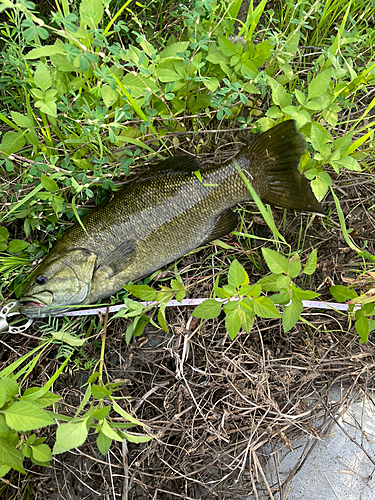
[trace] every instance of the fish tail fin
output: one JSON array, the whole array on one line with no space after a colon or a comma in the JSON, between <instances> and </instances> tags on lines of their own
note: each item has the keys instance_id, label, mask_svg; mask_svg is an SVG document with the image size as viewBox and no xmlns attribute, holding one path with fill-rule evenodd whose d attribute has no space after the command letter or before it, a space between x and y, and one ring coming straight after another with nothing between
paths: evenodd
<instances>
[{"instance_id":1,"label":"fish tail fin","mask_svg":"<svg viewBox=\"0 0 375 500\"><path fill-rule=\"evenodd\" d=\"M310 185L306 178L297 170L300 159L306 148L306 143L303 137L297 130L294 120L289 120L279 124L262 134L247 147L248 152L255 155L263 168L265 187L261 194L262 199L270 204L299 211L306 211L324 213L323 209L313 193Z\"/></svg>"}]
</instances>

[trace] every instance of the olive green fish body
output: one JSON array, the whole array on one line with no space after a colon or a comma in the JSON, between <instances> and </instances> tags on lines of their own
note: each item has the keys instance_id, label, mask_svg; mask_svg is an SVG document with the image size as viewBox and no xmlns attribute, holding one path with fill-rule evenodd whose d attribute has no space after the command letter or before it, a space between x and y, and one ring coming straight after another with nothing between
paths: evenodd
<instances>
[{"instance_id":1,"label":"olive green fish body","mask_svg":"<svg viewBox=\"0 0 375 500\"><path fill-rule=\"evenodd\" d=\"M126 185L109 200L88 213L82 220L85 230L77 223L65 233L31 276L31 281L20 300L25 303L21 311L29 317L42 316L59 313L70 305L91 304L116 292L127 282L147 275L189 252L204 243L223 236L236 228L237 218L231 209L235 204L252 199L249 192L239 174L238 167L244 172L255 190L263 200L276 205L299 210L322 211L307 181L297 170L299 159L305 148L305 142L295 129L294 122L288 120L260 136L240 151L234 160L202 170L195 158L188 156L176 157L164 161L131 183Z\"/></svg>"}]
</instances>

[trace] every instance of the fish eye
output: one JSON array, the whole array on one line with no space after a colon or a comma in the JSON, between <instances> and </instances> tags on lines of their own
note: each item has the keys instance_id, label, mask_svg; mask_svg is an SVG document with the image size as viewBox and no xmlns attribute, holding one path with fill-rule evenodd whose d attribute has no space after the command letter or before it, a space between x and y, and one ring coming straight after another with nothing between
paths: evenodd
<instances>
[{"instance_id":1,"label":"fish eye","mask_svg":"<svg viewBox=\"0 0 375 500\"><path fill-rule=\"evenodd\" d=\"M47 276L43 275L41 275L36 278L36 284L41 285L45 283L46 283L47 279Z\"/></svg>"}]
</instances>

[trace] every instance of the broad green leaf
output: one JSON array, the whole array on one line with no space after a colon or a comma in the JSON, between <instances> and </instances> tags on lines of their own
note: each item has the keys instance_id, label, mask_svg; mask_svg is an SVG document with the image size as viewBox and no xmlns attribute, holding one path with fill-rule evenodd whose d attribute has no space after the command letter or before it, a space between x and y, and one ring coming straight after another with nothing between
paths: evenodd
<instances>
[{"instance_id":1,"label":"broad green leaf","mask_svg":"<svg viewBox=\"0 0 375 500\"><path fill-rule=\"evenodd\" d=\"M116 431L117 430L112 429L108 423L105 419L102 423L101 432L110 439L113 440L117 441L122 442L123 440Z\"/></svg>"},{"instance_id":2,"label":"broad green leaf","mask_svg":"<svg viewBox=\"0 0 375 500\"><path fill-rule=\"evenodd\" d=\"M34 82L36 86L44 92L52 86L52 79L49 72L48 68L46 67L44 63L40 62L39 63L34 74Z\"/></svg>"},{"instance_id":3,"label":"broad green leaf","mask_svg":"<svg viewBox=\"0 0 375 500\"><path fill-rule=\"evenodd\" d=\"M306 98L307 98L305 94L297 89L294 92L296 97L300 104L304 104L306 102Z\"/></svg>"},{"instance_id":4,"label":"broad green leaf","mask_svg":"<svg viewBox=\"0 0 375 500\"><path fill-rule=\"evenodd\" d=\"M100 22L103 16L104 9L102 0L82 0L80 7L80 14L81 22L86 24L92 29L96 28Z\"/></svg>"},{"instance_id":5,"label":"broad green leaf","mask_svg":"<svg viewBox=\"0 0 375 500\"><path fill-rule=\"evenodd\" d=\"M6 423L5 418L1 413L0 416L0 437L6 438L8 436L10 429L8 425Z\"/></svg>"},{"instance_id":6,"label":"broad green leaf","mask_svg":"<svg viewBox=\"0 0 375 500\"><path fill-rule=\"evenodd\" d=\"M276 282L277 288L277 290L279 290L283 288L287 288L290 285L291 281L290 277L285 275L280 275Z\"/></svg>"},{"instance_id":7,"label":"broad green leaf","mask_svg":"<svg viewBox=\"0 0 375 500\"><path fill-rule=\"evenodd\" d=\"M265 260L271 272L278 274L283 273L287 274L288 270L288 259L284 256L275 251L268 248L262 247L262 253Z\"/></svg>"},{"instance_id":8,"label":"broad green leaf","mask_svg":"<svg viewBox=\"0 0 375 500\"><path fill-rule=\"evenodd\" d=\"M21 432L38 429L55 423L53 419L42 409L35 403L27 401L18 401L5 410L3 409L8 426L16 431Z\"/></svg>"},{"instance_id":9,"label":"broad green leaf","mask_svg":"<svg viewBox=\"0 0 375 500\"><path fill-rule=\"evenodd\" d=\"M352 171L358 171L358 172L362 171L362 169L358 162L352 157L350 156L345 156L333 164L333 161L331 164L335 169L337 173L339 171L334 167L342 167Z\"/></svg>"},{"instance_id":10,"label":"broad green leaf","mask_svg":"<svg viewBox=\"0 0 375 500\"><path fill-rule=\"evenodd\" d=\"M8 155L18 152L25 144L24 133L18 132L6 132L3 136L1 144L1 153Z\"/></svg>"},{"instance_id":11,"label":"broad green leaf","mask_svg":"<svg viewBox=\"0 0 375 500\"><path fill-rule=\"evenodd\" d=\"M220 84L219 80L215 77L207 77L209 78L205 78L203 82L206 87L212 92L216 91Z\"/></svg>"},{"instance_id":12,"label":"broad green leaf","mask_svg":"<svg viewBox=\"0 0 375 500\"><path fill-rule=\"evenodd\" d=\"M369 322L367 318L361 310L357 310L355 314L356 319L355 326L357 332L361 339L360 343L368 342L369 330L370 332L369 326Z\"/></svg>"},{"instance_id":13,"label":"broad green leaf","mask_svg":"<svg viewBox=\"0 0 375 500\"><path fill-rule=\"evenodd\" d=\"M135 425L139 425L144 427L148 427L147 425L139 421L134 417L129 414L124 410L114 401L113 402L113 410L127 420Z\"/></svg>"},{"instance_id":14,"label":"broad green leaf","mask_svg":"<svg viewBox=\"0 0 375 500\"><path fill-rule=\"evenodd\" d=\"M88 427L87 423L88 419L84 418L79 420L61 424L57 429L56 434L56 441L52 452L53 455L61 453L80 446L86 441L88 434Z\"/></svg>"},{"instance_id":15,"label":"broad green leaf","mask_svg":"<svg viewBox=\"0 0 375 500\"><path fill-rule=\"evenodd\" d=\"M181 79L180 75L171 69L157 68L156 70L156 74L159 80L164 83L165 82L173 82L177 81Z\"/></svg>"},{"instance_id":16,"label":"broad green leaf","mask_svg":"<svg viewBox=\"0 0 375 500\"><path fill-rule=\"evenodd\" d=\"M284 332L288 332L295 325L299 319L302 312L303 306L301 300L293 298L291 301L290 305L286 306L283 311L282 320Z\"/></svg>"},{"instance_id":17,"label":"broad green leaf","mask_svg":"<svg viewBox=\"0 0 375 500\"><path fill-rule=\"evenodd\" d=\"M33 387L26 390L21 397L22 400L34 401L37 405L43 408L54 404L59 401L61 397L49 391L42 396L38 396L39 391L40 387Z\"/></svg>"},{"instance_id":18,"label":"broad green leaf","mask_svg":"<svg viewBox=\"0 0 375 500\"><path fill-rule=\"evenodd\" d=\"M162 303L158 310L158 322L160 326L164 331L168 333L169 330L168 327L165 316L165 303L163 308L163 305Z\"/></svg>"},{"instance_id":19,"label":"broad green leaf","mask_svg":"<svg viewBox=\"0 0 375 500\"><path fill-rule=\"evenodd\" d=\"M345 302L347 301L358 297L357 293L353 290L349 288L342 285L336 285L330 287L330 292L334 298L337 302Z\"/></svg>"},{"instance_id":20,"label":"broad green leaf","mask_svg":"<svg viewBox=\"0 0 375 500\"><path fill-rule=\"evenodd\" d=\"M16 253L20 252L26 248L30 246L30 245L28 242L20 240L14 239L16 240L11 240L9 244L9 252L12 253Z\"/></svg>"},{"instance_id":21,"label":"broad green leaf","mask_svg":"<svg viewBox=\"0 0 375 500\"><path fill-rule=\"evenodd\" d=\"M238 311L241 323L241 327L246 333L250 333L252 329L254 322L255 317L255 313L250 311L246 311L246 313L243 309L239 308Z\"/></svg>"},{"instance_id":22,"label":"broad green leaf","mask_svg":"<svg viewBox=\"0 0 375 500\"><path fill-rule=\"evenodd\" d=\"M311 134L310 136L311 142L315 150L321 152L323 148L323 147L326 143L326 138L323 132L313 123L312 122L311 129Z\"/></svg>"},{"instance_id":23,"label":"broad green leaf","mask_svg":"<svg viewBox=\"0 0 375 500\"><path fill-rule=\"evenodd\" d=\"M7 394L6 397L6 401L9 401L18 394L19 390L19 387L15 379L5 376L1 379L3 384L5 385Z\"/></svg>"},{"instance_id":24,"label":"broad green leaf","mask_svg":"<svg viewBox=\"0 0 375 500\"><path fill-rule=\"evenodd\" d=\"M311 187L314 194L318 201L320 201L323 199L332 183L332 180L327 172L319 172L319 173L315 179L311 181Z\"/></svg>"},{"instance_id":25,"label":"broad green leaf","mask_svg":"<svg viewBox=\"0 0 375 500\"><path fill-rule=\"evenodd\" d=\"M18 126L26 128L29 128L33 126L33 122L32 121L29 117L15 111L11 111L11 116L13 120Z\"/></svg>"},{"instance_id":26,"label":"broad green leaf","mask_svg":"<svg viewBox=\"0 0 375 500\"><path fill-rule=\"evenodd\" d=\"M253 299L254 310L257 315L263 318L280 318L281 314L280 313L272 301L267 297L264 296Z\"/></svg>"},{"instance_id":27,"label":"broad green leaf","mask_svg":"<svg viewBox=\"0 0 375 500\"><path fill-rule=\"evenodd\" d=\"M121 82L124 87L131 93L131 98L135 99L146 93L149 89L152 91L157 91L158 88L154 79L149 78L141 76L142 78L137 76L132 73L127 73Z\"/></svg>"},{"instance_id":28,"label":"broad green leaf","mask_svg":"<svg viewBox=\"0 0 375 500\"><path fill-rule=\"evenodd\" d=\"M123 433L124 437L130 442L135 443L144 443L149 441L153 439L153 437L151 436L141 435L137 435L125 433Z\"/></svg>"},{"instance_id":29,"label":"broad green leaf","mask_svg":"<svg viewBox=\"0 0 375 500\"><path fill-rule=\"evenodd\" d=\"M327 69L318 74L310 83L308 86L308 98L313 99L314 97L318 97L324 94L328 90L331 80L331 69Z\"/></svg>"},{"instance_id":30,"label":"broad green leaf","mask_svg":"<svg viewBox=\"0 0 375 500\"><path fill-rule=\"evenodd\" d=\"M138 298L144 301L154 301L156 297L156 293L157 293L152 287L145 285L127 285L123 287L123 288L129 292L129 293Z\"/></svg>"},{"instance_id":31,"label":"broad green leaf","mask_svg":"<svg viewBox=\"0 0 375 500\"><path fill-rule=\"evenodd\" d=\"M7 465L0 465L0 478L1 478L7 474L11 469L11 467Z\"/></svg>"},{"instance_id":32,"label":"broad green leaf","mask_svg":"<svg viewBox=\"0 0 375 500\"><path fill-rule=\"evenodd\" d=\"M99 400L107 397L111 395L111 391L108 389L104 387L97 385L93 385L91 388L91 392L94 399L98 399Z\"/></svg>"},{"instance_id":33,"label":"broad green leaf","mask_svg":"<svg viewBox=\"0 0 375 500\"><path fill-rule=\"evenodd\" d=\"M108 452L112 443L112 439L108 438L103 432L100 432L97 439L97 444L99 451L103 454L101 455L106 455Z\"/></svg>"},{"instance_id":34,"label":"broad green leaf","mask_svg":"<svg viewBox=\"0 0 375 500\"><path fill-rule=\"evenodd\" d=\"M248 275L240 263L235 259L231 264L229 269L228 276L228 282L230 286L234 287L234 289L238 289L243 285L248 285L249 281Z\"/></svg>"},{"instance_id":35,"label":"broad green leaf","mask_svg":"<svg viewBox=\"0 0 375 500\"><path fill-rule=\"evenodd\" d=\"M222 52L225 56L231 57L235 54L237 53L236 47L233 42L230 41L227 37L220 35L218 37L218 43Z\"/></svg>"},{"instance_id":36,"label":"broad green leaf","mask_svg":"<svg viewBox=\"0 0 375 500\"><path fill-rule=\"evenodd\" d=\"M291 95L287 92L285 88L275 80L272 77L268 76L267 81L271 87L272 91L272 98L274 103L282 108L292 105L292 99Z\"/></svg>"},{"instance_id":37,"label":"broad green leaf","mask_svg":"<svg viewBox=\"0 0 375 500\"><path fill-rule=\"evenodd\" d=\"M260 279L257 283L261 286L262 290L267 291L278 291L279 289L277 285L278 278L282 275L280 274L271 274Z\"/></svg>"},{"instance_id":38,"label":"broad green leaf","mask_svg":"<svg viewBox=\"0 0 375 500\"><path fill-rule=\"evenodd\" d=\"M301 270L301 264L299 255L296 253L291 257L289 261L288 272L289 276L293 278L298 276L300 274Z\"/></svg>"},{"instance_id":39,"label":"broad green leaf","mask_svg":"<svg viewBox=\"0 0 375 500\"><path fill-rule=\"evenodd\" d=\"M310 290L302 290L301 288L297 287L293 285L292 284L291 289L293 292L293 298L296 298L300 300L310 300L319 296L320 294L316 292L314 292Z\"/></svg>"},{"instance_id":40,"label":"broad green leaf","mask_svg":"<svg viewBox=\"0 0 375 500\"><path fill-rule=\"evenodd\" d=\"M225 323L226 329L230 338L233 340L236 336L238 333L241 326L241 319L239 311L236 309L233 310L228 312L225 317Z\"/></svg>"},{"instance_id":41,"label":"broad green leaf","mask_svg":"<svg viewBox=\"0 0 375 500\"><path fill-rule=\"evenodd\" d=\"M271 45L269 40L268 39L258 43L255 47L255 52L253 57L251 57L251 63L255 65L256 68L258 68L264 64L270 55L271 53L272 45Z\"/></svg>"},{"instance_id":42,"label":"broad green leaf","mask_svg":"<svg viewBox=\"0 0 375 500\"><path fill-rule=\"evenodd\" d=\"M52 453L48 445L44 444L42 444L35 446L31 445L32 453L34 459L40 462L48 462L53 459L52 458Z\"/></svg>"},{"instance_id":43,"label":"broad green leaf","mask_svg":"<svg viewBox=\"0 0 375 500\"><path fill-rule=\"evenodd\" d=\"M116 90L114 90L108 85L103 85L101 88L102 98L104 103L108 108L112 106L117 100L119 96L119 95Z\"/></svg>"},{"instance_id":44,"label":"broad green leaf","mask_svg":"<svg viewBox=\"0 0 375 500\"><path fill-rule=\"evenodd\" d=\"M53 337L69 345L74 347L81 346L86 342L86 338L78 338L64 331L57 331L51 333Z\"/></svg>"},{"instance_id":45,"label":"broad green leaf","mask_svg":"<svg viewBox=\"0 0 375 500\"><path fill-rule=\"evenodd\" d=\"M111 409L111 407L109 406L104 406L104 407L96 409L93 413L92 415L94 419L98 420L102 420L107 417Z\"/></svg>"},{"instance_id":46,"label":"broad green leaf","mask_svg":"<svg viewBox=\"0 0 375 500\"><path fill-rule=\"evenodd\" d=\"M192 316L203 319L211 319L215 318L219 315L221 311L222 303L213 299L207 299L196 307L193 312Z\"/></svg>"},{"instance_id":47,"label":"broad green leaf","mask_svg":"<svg viewBox=\"0 0 375 500\"><path fill-rule=\"evenodd\" d=\"M52 179L48 177L43 173L41 175L41 183L44 189L49 192L54 192L58 190L58 186L56 182Z\"/></svg>"},{"instance_id":48,"label":"broad green leaf","mask_svg":"<svg viewBox=\"0 0 375 500\"><path fill-rule=\"evenodd\" d=\"M62 211L64 199L62 197L55 195L52 196L51 204L53 209L56 215Z\"/></svg>"},{"instance_id":49,"label":"broad green leaf","mask_svg":"<svg viewBox=\"0 0 375 500\"><path fill-rule=\"evenodd\" d=\"M56 103L53 101L37 101L35 104L40 110L46 114L55 118L57 117L57 110Z\"/></svg>"},{"instance_id":50,"label":"broad green leaf","mask_svg":"<svg viewBox=\"0 0 375 500\"><path fill-rule=\"evenodd\" d=\"M25 472L22 465L23 457L22 452L17 449L13 445L8 442L8 439L0 438L0 464L2 469L1 472L5 470L6 466L10 467L20 472L26 473ZM5 467L4 470L2 467Z\"/></svg>"},{"instance_id":51,"label":"broad green leaf","mask_svg":"<svg viewBox=\"0 0 375 500\"><path fill-rule=\"evenodd\" d=\"M6 401L6 387L5 382L4 384L0 378L0 408L2 408Z\"/></svg>"},{"instance_id":52,"label":"broad green leaf","mask_svg":"<svg viewBox=\"0 0 375 500\"><path fill-rule=\"evenodd\" d=\"M9 232L5 227L1 227L0 225L0 238L6 240L9 238Z\"/></svg>"},{"instance_id":53,"label":"broad green leaf","mask_svg":"<svg viewBox=\"0 0 375 500\"><path fill-rule=\"evenodd\" d=\"M65 50L63 46L55 45L47 45L33 49L27 53L26 57L24 57L28 60L33 59L39 59L42 57L48 57L53 56L57 54L64 54Z\"/></svg>"},{"instance_id":54,"label":"broad green leaf","mask_svg":"<svg viewBox=\"0 0 375 500\"><path fill-rule=\"evenodd\" d=\"M66 54L55 54L57 55L52 55L50 58L52 63L58 71L65 72L70 72L77 71L77 67L72 63L67 60L67 58Z\"/></svg>"},{"instance_id":55,"label":"broad green leaf","mask_svg":"<svg viewBox=\"0 0 375 500\"><path fill-rule=\"evenodd\" d=\"M178 42L170 45L165 48L160 54L158 58L159 61L161 62L168 59L182 59L181 55L177 55L177 53L183 53L187 48L189 44L189 42Z\"/></svg>"},{"instance_id":56,"label":"broad green leaf","mask_svg":"<svg viewBox=\"0 0 375 500\"><path fill-rule=\"evenodd\" d=\"M317 264L317 249L313 249L309 256L305 266L303 270L303 273L307 275L311 275L315 272Z\"/></svg>"}]
</instances>

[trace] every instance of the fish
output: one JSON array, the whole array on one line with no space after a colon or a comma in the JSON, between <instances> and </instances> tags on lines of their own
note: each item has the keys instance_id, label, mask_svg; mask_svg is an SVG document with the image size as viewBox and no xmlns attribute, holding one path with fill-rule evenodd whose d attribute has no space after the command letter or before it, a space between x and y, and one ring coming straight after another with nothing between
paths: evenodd
<instances>
[{"instance_id":1,"label":"fish","mask_svg":"<svg viewBox=\"0 0 375 500\"><path fill-rule=\"evenodd\" d=\"M19 299L21 303L20 312L31 319L64 313L72 307L93 304L116 293L124 285L149 275L200 246L222 237L234 230L238 222L238 217L232 209L239 203L251 201L251 195L239 173L239 169L243 172L262 201L279 207L301 211L324 213L307 180L298 170L299 161L306 148L306 143L293 120L286 120L258 136L241 149L235 157L221 164L202 168L196 157L189 155L175 156L160 162L112 195L109 199L88 212L81 220L82 225L77 222L63 234L37 268L32 272L27 286Z\"/></svg>"}]
</instances>

